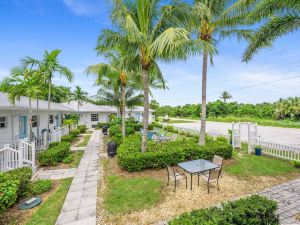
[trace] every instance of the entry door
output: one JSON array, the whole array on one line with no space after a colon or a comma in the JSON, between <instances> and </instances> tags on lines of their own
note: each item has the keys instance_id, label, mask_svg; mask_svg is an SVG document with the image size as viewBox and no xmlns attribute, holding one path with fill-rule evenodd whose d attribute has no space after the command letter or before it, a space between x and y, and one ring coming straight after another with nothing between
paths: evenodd
<instances>
[{"instance_id":1,"label":"entry door","mask_svg":"<svg viewBox=\"0 0 300 225\"><path fill-rule=\"evenodd\" d=\"M19 138L22 139L27 138L27 116L19 116Z\"/></svg>"}]
</instances>

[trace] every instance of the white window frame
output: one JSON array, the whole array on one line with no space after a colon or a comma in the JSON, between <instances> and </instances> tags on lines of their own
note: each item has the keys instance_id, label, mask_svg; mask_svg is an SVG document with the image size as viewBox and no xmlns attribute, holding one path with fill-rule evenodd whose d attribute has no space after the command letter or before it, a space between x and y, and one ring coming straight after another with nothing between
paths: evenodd
<instances>
[{"instance_id":1,"label":"white window frame","mask_svg":"<svg viewBox=\"0 0 300 225\"><path fill-rule=\"evenodd\" d=\"M98 122L99 120L99 114L91 114L91 122Z\"/></svg>"},{"instance_id":2,"label":"white window frame","mask_svg":"<svg viewBox=\"0 0 300 225\"><path fill-rule=\"evenodd\" d=\"M5 116L0 116L0 129L4 129L7 128L7 117ZM4 127L1 126L5 125L4 126Z\"/></svg>"}]
</instances>

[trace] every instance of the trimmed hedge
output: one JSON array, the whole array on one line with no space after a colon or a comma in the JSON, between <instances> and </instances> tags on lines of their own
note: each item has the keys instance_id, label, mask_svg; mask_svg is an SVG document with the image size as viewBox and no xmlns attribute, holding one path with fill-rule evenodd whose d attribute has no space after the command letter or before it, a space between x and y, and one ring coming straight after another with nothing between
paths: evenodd
<instances>
[{"instance_id":1,"label":"trimmed hedge","mask_svg":"<svg viewBox=\"0 0 300 225\"><path fill-rule=\"evenodd\" d=\"M39 195L50 190L51 189L53 184L52 180L48 179L46 180L38 180L31 183L30 183L29 187L31 196L32 195Z\"/></svg>"},{"instance_id":2,"label":"trimmed hedge","mask_svg":"<svg viewBox=\"0 0 300 225\"><path fill-rule=\"evenodd\" d=\"M71 151L70 150L70 143L66 142L61 142L57 144L56 144L45 151L41 152L38 156L38 158L40 166L54 166L63 161L63 159L70 155Z\"/></svg>"},{"instance_id":3,"label":"trimmed hedge","mask_svg":"<svg viewBox=\"0 0 300 225\"><path fill-rule=\"evenodd\" d=\"M213 207L205 209L196 210L189 213L185 213L169 222L169 225L201 225L266 225L279 225L278 215L276 214L277 204L273 201L261 196L255 195L250 197L241 199L236 201L224 203L221 207Z\"/></svg>"},{"instance_id":4,"label":"trimmed hedge","mask_svg":"<svg viewBox=\"0 0 300 225\"><path fill-rule=\"evenodd\" d=\"M70 131L69 135L71 135L75 138L78 137L81 132L79 129L75 129L71 131Z\"/></svg>"},{"instance_id":5,"label":"trimmed hedge","mask_svg":"<svg viewBox=\"0 0 300 225\"><path fill-rule=\"evenodd\" d=\"M28 195L29 186L31 177L32 177L32 171L31 167L21 167L23 168L19 168L5 172L9 177L9 179L13 180L17 180L19 181L19 185L17 193L17 198L19 199Z\"/></svg>"},{"instance_id":6,"label":"trimmed hedge","mask_svg":"<svg viewBox=\"0 0 300 225\"><path fill-rule=\"evenodd\" d=\"M78 128L79 132L80 130L80 133L85 133L87 129L86 125L82 125L78 126Z\"/></svg>"},{"instance_id":7,"label":"trimmed hedge","mask_svg":"<svg viewBox=\"0 0 300 225\"><path fill-rule=\"evenodd\" d=\"M148 148L147 152L142 153L140 149L141 145L141 136L137 135L133 135L126 138L123 142L118 148L118 160L120 165L125 169L130 172L140 171L151 168L163 168L169 165L175 165L179 163L184 161L202 158L203 159L212 159L215 154L220 156L226 159L230 159L232 156L232 146L226 142L216 141L211 141L206 144L206 146L200 146L192 140L175 141L163 143L159 143L155 144L152 140L148 142Z\"/></svg>"},{"instance_id":8,"label":"trimmed hedge","mask_svg":"<svg viewBox=\"0 0 300 225\"><path fill-rule=\"evenodd\" d=\"M69 135L65 135L61 137L61 141L64 142L70 142L70 143L77 138L72 135L70 133Z\"/></svg>"},{"instance_id":9,"label":"trimmed hedge","mask_svg":"<svg viewBox=\"0 0 300 225\"><path fill-rule=\"evenodd\" d=\"M5 173L0 173L0 213L2 212L9 207L14 204L17 198L17 193L20 182L17 180L12 180L10 177L9 179L9 175Z\"/></svg>"}]
</instances>

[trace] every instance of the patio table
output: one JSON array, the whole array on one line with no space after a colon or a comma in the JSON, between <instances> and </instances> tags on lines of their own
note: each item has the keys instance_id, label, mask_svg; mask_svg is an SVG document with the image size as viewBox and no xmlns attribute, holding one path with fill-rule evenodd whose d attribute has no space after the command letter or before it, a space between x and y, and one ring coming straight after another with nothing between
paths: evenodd
<instances>
[{"instance_id":1,"label":"patio table","mask_svg":"<svg viewBox=\"0 0 300 225\"><path fill-rule=\"evenodd\" d=\"M160 136L156 138L158 139L157 140L160 142L167 141L171 141L172 139L172 137Z\"/></svg>"},{"instance_id":2,"label":"patio table","mask_svg":"<svg viewBox=\"0 0 300 225\"><path fill-rule=\"evenodd\" d=\"M199 160L195 160L179 163L178 162L178 166L190 174L191 178L190 184L191 186L191 191L192 189L192 175L201 173L205 172L218 168L218 166L204 159L197 159ZM199 179L198 181L198 186L199 184Z\"/></svg>"}]
</instances>

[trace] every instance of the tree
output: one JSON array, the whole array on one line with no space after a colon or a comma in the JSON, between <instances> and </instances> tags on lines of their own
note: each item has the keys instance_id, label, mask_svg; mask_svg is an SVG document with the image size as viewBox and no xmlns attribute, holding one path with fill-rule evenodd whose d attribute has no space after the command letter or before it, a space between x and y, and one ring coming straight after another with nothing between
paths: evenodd
<instances>
[{"instance_id":1,"label":"tree","mask_svg":"<svg viewBox=\"0 0 300 225\"><path fill-rule=\"evenodd\" d=\"M225 102L229 99L233 98L232 97L232 96L229 92L225 91L223 92L222 92L219 98Z\"/></svg>"},{"instance_id":2,"label":"tree","mask_svg":"<svg viewBox=\"0 0 300 225\"><path fill-rule=\"evenodd\" d=\"M263 0L259 1L255 0L239 0L230 8L229 12L234 12L234 11L242 16L247 17L248 21L254 24L256 23L260 23L259 29L255 32L253 37L243 56L243 60L247 62L251 60L256 53L262 48L271 46L274 41L278 38L292 32L299 30L300 26L300 0Z\"/></svg>"},{"instance_id":3,"label":"tree","mask_svg":"<svg viewBox=\"0 0 300 225\"><path fill-rule=\"evenodd\" d=\"M7 89L8 95L9 100L14 104L16 100L20 100L21 95L22 96L27 96L29 99L29 129L30 127L29 136L29 141L32 141L32 99L37 97L40 92L41 92L39 84L40 82L40 77L38 71L35 71L30 68L24 67L14 67L11 69L10 76L6 80L9 84L9 88Z\"/></svg>"},{"instance_id":4,"label":"tree","mask_svg":"<svg viewBox=\"0 0 300 225\"><path fill-rule=\"evenodd\" d=\"M71 95L70 100L77 101L77 108L78 116L80 116L80 112L79 109L81 104L88 99L88 93L82 90L81 87L77 86L76 85L75 90Z\"/></svg>"},{"instance_id":5,"label":"tree","mask_svg":"<svg viewBox=\"0 0 300 225\"><path fill-rule=\"evenodd\" d=\"M72 81L73 75L71 71L66 67L61 65L58 60L58 57L62 50L56 49L50 52L46 50L44 54L43 59L39 61L30 57L27 57L22 60L25 66L26 65L38 66L38 70L40 71L44 78L44 79L48 85L48 115L47 136L47 141L49 136L50 122L50 110L51 94L51 90L53 78L55 74L56 73L60 73L59 74L64 76L69 80L67 81Z\"/></svg>"},{"instance_id":6,"label":"tree","mask_svg":"<svg viewBox=\"0 0 300 225\"><path fill-rule=\"evenodd\" d=\"M156 59L170 60L177 58L185 58L185 53L188 48L187 44L189 40L187 31L182 28L177 28L174 21L170 21L168 18L171 12L170 7L162 7L162 1L158 0L114 0L111 15L112 20L115 30L111 30L107 29L103 30L98 39L98 45L107 48L113 47L111 48L126 46L127 50L138 55L141 60L139 64L141 68L143 81L144 102L143 125L144 127L141 148L142 152L146 151L147 145L147 138L149 114L149 73L154 66L158 67L156 63Z\"/></svg>"},{"instance_id":7,"label":"tree","mask_svg":"<svg viewBox=\"0 0 300 225\"><path fill-rule=\"evenodd\" d=\"M175 14L181 15L180 18L186 18L182 20L182 26L195 35L191 35L193 38L193 42L199 42L203 43L204 49L200 48L199 54L202 53L202 82L201 125L199 141L199 145L205 145L206 115L207 115L206 109L207 75L208 60L213 64L213 56L216 52L216 44L218 40L221 40L226 37L235 35L239 38L250 38L250 31L239 27L248 23L242 16L237 16L233 13L228 13L227 9L231 6L232 1L228 0L194 0L194 4L192 5L181 3L176 4L173 10Z\"/></svg>"}]
</instances>

